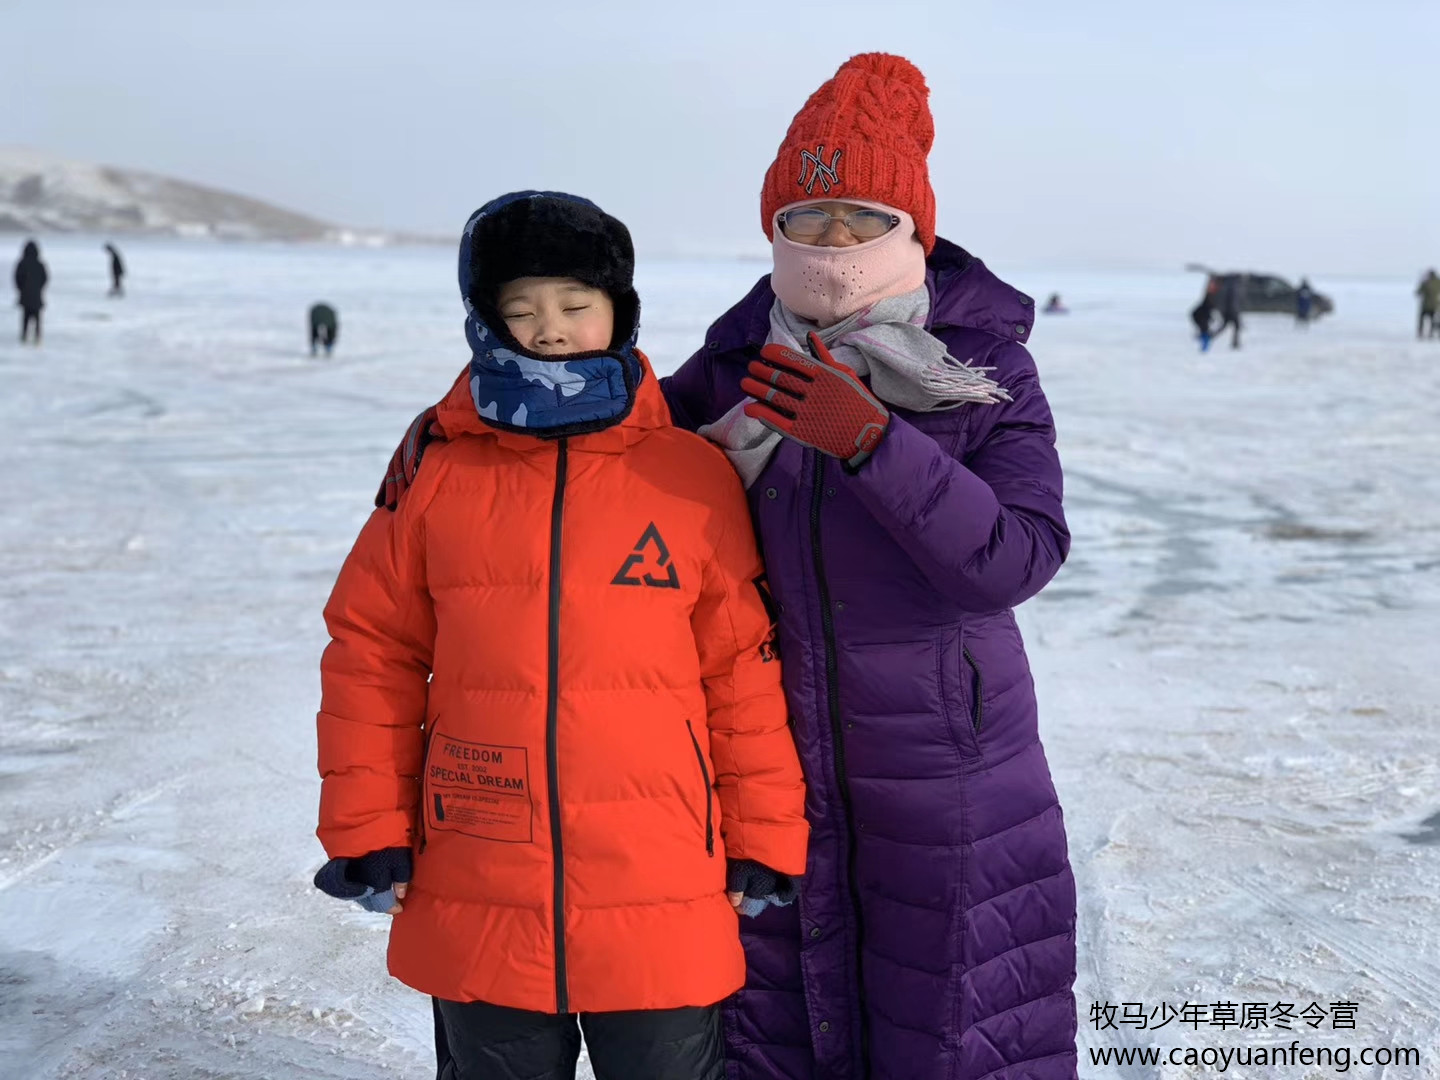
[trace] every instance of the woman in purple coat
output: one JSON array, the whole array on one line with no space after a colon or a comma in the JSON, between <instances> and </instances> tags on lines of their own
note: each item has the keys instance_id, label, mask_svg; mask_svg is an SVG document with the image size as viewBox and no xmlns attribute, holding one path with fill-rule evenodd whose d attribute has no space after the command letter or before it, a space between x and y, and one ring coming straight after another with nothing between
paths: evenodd
<instances>
[{"instance_id":1,"label":"woman in purple coat","mask_svg":"<svg viewBox=\"0 0 1440 1080\"><path fill-rule=\"evenodd\" d=\"M710 328L704 345L664 386L675 419L722 444L746 482L776 606L785 685L808 784L812 842L798 903L741 921L749 965L748 985L728 1006L729 1080L1057 1080L1076 1077L1075 898L1062 815L1038 734L1036 696L1012 608L1036 594L1058 571L1069 545L1052 417L1025 344L1034 318L1033 303L960 248L934 235L935 207L926 164L933 133L923 76L902 58L869 53L846 62L795 117L762 191L762 224L774 244L774 271Z\"/></svg>"}]
</instances>

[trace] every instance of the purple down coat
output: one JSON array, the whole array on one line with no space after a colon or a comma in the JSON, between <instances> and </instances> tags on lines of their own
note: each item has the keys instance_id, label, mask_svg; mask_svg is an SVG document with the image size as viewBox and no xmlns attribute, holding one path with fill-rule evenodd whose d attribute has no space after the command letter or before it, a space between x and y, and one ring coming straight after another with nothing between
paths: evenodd
<instances>
[{"instance_id":1,"label":"purple down coat","mask_svg":"<svg viewBox=\"0 0 1440 1080\"><path fill-rule=\"evenodd\" d=\"M1056 1080L1076 1077L1075 892L1062 816L1038 732L1034 686L1012 608L1037 593L1061 567L1069 545L1052 417L1025 342L1034 319L1034 302L999 280L978 260L942 239L928 261L932 332L959 358L990 368L1013 402L918 414L895 408L886 439L858 473L787 439L748 492L776 605L785 688L808 785L809 861L798 904L742 921L749 976L745 988L727 1004L728 1080ZM766 339L773 296L768 276L709 329L704 346L663 385L675 420L691 430L720 417L743 397L738 380Z\"/></svg>"}]
</instances>

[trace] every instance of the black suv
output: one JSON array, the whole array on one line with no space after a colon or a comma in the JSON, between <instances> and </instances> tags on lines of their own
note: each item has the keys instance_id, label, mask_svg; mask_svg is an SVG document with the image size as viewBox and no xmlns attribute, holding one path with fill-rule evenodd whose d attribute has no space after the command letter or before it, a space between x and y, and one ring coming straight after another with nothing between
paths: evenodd
<instances>
[{"instance_id":1,"label":"black suv","mask_svg":"<svg viewBox=\"0 0 1440 1080\"><path fill-rule=\"evenodd\" d=\"M1211 275L1219 284L1219 295L1224 295L1233 278L1243 278L1241 312L1296 314L1297 288L1281 277L1254 273L1241 274L1229 273L1221 274L1206 270L1202 267L1193 267ZM1334 312L1334 304L1329 297L1312 289L1312 306L1310 316L1311 320Z\"/></svg>"}]
</instances>

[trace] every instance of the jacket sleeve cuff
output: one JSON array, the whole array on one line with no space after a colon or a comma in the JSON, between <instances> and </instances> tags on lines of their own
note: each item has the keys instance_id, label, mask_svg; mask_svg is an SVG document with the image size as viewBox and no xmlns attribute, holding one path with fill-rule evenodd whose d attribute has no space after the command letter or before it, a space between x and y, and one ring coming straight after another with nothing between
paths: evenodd
<instances>
[{"instance_id":1,"label":"jacket sleeve cuff","mask_svg":"<svg viewBox=\"0 0 1440 1080\"><path fill-rule=\"evenodd\" d=\"M378 816L362 825L345 828L318 828L317 835L328 856L333 859L356 858L388 848L411 847L412 827L410 814L402 810L396 810Z\"/></svg>"},{"instance_id":2,"label":"jacket sleeve cuff","mask_svg":"<svg viewBox=\"0 0 1440 1080\"><path fill-rule=\"evenodd\" d=\"M803 820L797 824L743 823L732 826L725 836L726 855L732 859L749 859L782 874L797 876L805 874L809 835L809 825Z\"/></svg>"}]
</instances>

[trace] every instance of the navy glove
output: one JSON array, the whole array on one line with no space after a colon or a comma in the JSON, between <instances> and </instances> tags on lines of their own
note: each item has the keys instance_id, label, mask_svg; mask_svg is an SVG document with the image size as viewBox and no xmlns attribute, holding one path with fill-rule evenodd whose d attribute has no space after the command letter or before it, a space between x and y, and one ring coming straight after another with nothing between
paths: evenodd
<instances>
[{"instance_id":1,"label":"navy glove","mask_svg":"<svg viewBox=\"0 0 1440 1080\"><path fill-rule=\"evenodd\" d=\"M395 887L410 882L412 874L411 850L407 847L392 847L373 852L358 858L338 858L329 860L315 875L314 883L317 888L334 898L355 901L368 910L388 914L398 903Z\"/></svg>"},{"instance_id":2,"label":"navy glove","mask_svg":"<svg viewBox=\"0 0 1440 1080\"><path fill-rule=\"evenodd\" d=\"M789 875L780 874L754 860L727 860L727 890L736 909L741 915L756 916L768 906L787 906L795 900L798 892L796 883Z\"/></svg>"}]
</instances>

